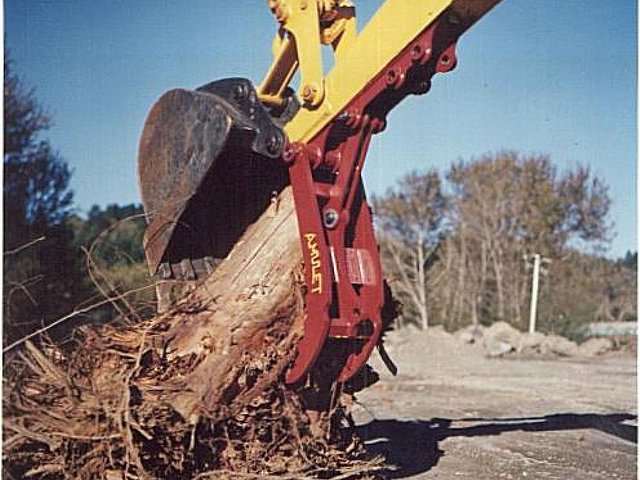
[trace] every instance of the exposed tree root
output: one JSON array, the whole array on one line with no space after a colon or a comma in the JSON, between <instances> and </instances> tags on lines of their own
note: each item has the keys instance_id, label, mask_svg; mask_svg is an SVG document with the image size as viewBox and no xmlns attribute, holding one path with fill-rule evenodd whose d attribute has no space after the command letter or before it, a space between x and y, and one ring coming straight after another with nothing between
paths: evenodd
<instances>
[{"instance_id":1,"label":"exposed tree root","mask_svg":"<svg viewBox=\"0 0 640 480\"><path fill-rule=\"evenodd\" d=\"M284 190L278 211L268 212L250 228L218 269L168 312L133 326L85 328L76 333L76 344L63 350L52 345L25 343L25 349L7 356L4 374L4 463L7 478L78 479L106 478L110 480L224 478L360 478L381 468L378 460L365 459L361 442L348 433L350 393L371 383L367 377L338 390L321 370L311 384L293 390L284 385L284 374L293 358L304 324L304 301L298 233L290 191ZM317 367L333 370L341 352L328 349Z\"/></svg>"},{"instance_id":2,"label":"exposed tree root","mask_svg":"<svg viewBox=\"0 0 640 480\"><path fill-rule=\"evenodd\" d=\"M166 324L161 318L124 330L105 327L98 330L85 329L75 349L66 354L51 346L38 348L29 342L20 359L11 363L5 373L4 406L4 460L8 478L93 479L250 478L357 478L380 467L378 461L365 460L359 440L344 436L340 429L330 428L348 414L339 404L330 417L315 420L326 424L314 426L300 395L284 386L281 378L289 357L282 358L279 351L292 351L292 335L284 334L282 325L274 325L265 337L264 353L256 358L248 356L238 365L233 391L227 391L223 402L215 408L190 419L184 417L163 398L170 398L181 382L196 370L202 359L193 354L172 358L157 345Z\"/></svg>"}]
</instances>

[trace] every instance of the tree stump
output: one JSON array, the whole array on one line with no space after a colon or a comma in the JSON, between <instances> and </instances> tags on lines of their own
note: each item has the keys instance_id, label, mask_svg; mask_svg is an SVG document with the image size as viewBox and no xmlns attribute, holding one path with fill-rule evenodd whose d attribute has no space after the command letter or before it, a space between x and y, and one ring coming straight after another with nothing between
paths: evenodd
<instances>
[{"instance_id":1,"label":"tree stump","mask_svg":"<svg viewBox=\"0 0 640 480\"><path fill-rule=\"evenodd\" d=\"M371 470L373 463L357 459L359 450L350 438L328 441L327 432L343 413L337 401L331 414L310 417L301 395L284 384L284 372L294 357L296 342L304 330L304 283L296 217L290 189L285 189L274 204L248 229L223 263L169 311L135 326L83 329L73 349L62 350L56 346L27 344L27 348L5 366L4 466L17 478L238 478L254 478L283 471L303 479L308 472L330 476L345 468Z\"/></svg>"}]
</instances>

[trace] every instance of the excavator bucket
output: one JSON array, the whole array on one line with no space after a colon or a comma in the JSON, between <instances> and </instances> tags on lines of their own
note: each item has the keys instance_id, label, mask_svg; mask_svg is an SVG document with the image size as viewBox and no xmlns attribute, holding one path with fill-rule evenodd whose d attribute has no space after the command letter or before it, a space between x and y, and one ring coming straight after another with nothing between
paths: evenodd
<instances>
[{"instance_id":1,"label":"excavator bucket","mask_svg":"<svg viewBox=\"0 0 640 480\"><path fill-rule=\"evenodd\" d=\"M208 84L195 90L173 89L159 98L148 115L140 142L138 163L140 188L148 224L145 234L144 243L150 273L164 280L196 280L205 277L226 256L245 230L266 208L272 199L288 182L287 168L279 159L285 143L283 130L260 103L250 81L243 79L225 79Z\"/></svg>"}]
</instances>

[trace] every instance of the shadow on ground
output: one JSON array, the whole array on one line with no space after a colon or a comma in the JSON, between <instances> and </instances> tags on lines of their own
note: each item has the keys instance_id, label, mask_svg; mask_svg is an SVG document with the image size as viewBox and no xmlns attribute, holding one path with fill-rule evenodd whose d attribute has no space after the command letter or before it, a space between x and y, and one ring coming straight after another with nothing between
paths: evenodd
<instances>
[{"instance_id":1,"label":"shadow on ground","mask_svg":"<svg viewBox=\"0 0 640 480\"><path fill-rule=\"evenodd\" d=\"M637 427L622 422L638 419L634 414L569 414L555 414L542 417L500 418L474 418L454 419L436 418L429 420L404 421L392 420L375 420L365 425L357 427L357 434L366 441L367 451L375 455L383 455L389 464L397 466L394 470L385 472L386 478L402 478L427 471L435 465L443 452L438 448L438 443L445 438L460 436L472 437L479 436L490 436L512 431L541 432L586 429L596 429L629 442L637 443ZM474 423L470 426L457 426L462 423Z\"/></svg>"}]
</instances>

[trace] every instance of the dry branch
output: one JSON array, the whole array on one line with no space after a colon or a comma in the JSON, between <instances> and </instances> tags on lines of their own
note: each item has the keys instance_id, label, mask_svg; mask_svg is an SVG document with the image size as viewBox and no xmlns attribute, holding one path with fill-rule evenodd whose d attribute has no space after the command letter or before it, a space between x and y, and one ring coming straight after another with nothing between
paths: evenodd
<instances>
[{"instance_id":1,"label":"dry branch","mask_svg":"<svg viewBox=\"0 0 640 480\"><path fill-rule=\"evenodd\" d=\"M8 256L16 254L22 251L31 247L36 244L41 242L45 240L46 238L45 236L41 236L20 246L14 249L7 251L3 252L3 256Z\"/></svg>"}]
</instances>

